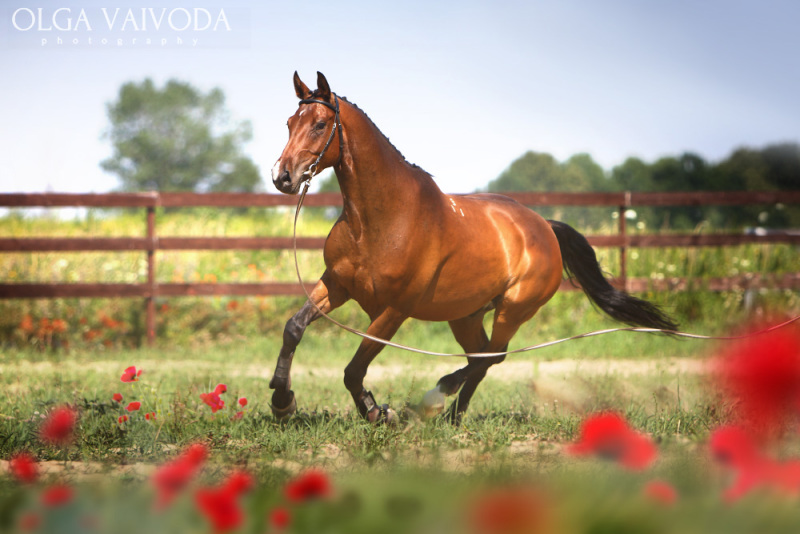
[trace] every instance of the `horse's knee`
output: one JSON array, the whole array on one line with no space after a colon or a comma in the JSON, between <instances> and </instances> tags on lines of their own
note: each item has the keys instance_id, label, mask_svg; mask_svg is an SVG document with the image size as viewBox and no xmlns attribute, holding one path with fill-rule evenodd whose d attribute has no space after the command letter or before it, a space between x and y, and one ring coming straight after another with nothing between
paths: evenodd
<instances>
[{"instance_id":1,"label":"horse's knee","mask_svg":"<svg viewBox=\"0 0 800 534\"><path fill-rule=\"evenodd\" d=\"M296 347L301 341L306 326L300 323L296 315L287 321L283 334L283 342L285 346Z\"/></svg>"}]
</instances>

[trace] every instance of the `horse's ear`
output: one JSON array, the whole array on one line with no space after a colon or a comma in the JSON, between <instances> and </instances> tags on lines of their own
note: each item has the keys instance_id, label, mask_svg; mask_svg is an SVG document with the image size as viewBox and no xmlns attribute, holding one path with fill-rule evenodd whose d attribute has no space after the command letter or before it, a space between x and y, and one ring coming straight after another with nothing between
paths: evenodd
<instances>
[{"instance_id":1,"label":"horse's ear","mask_svg":"<svg viewBox=\"0 0 800 534\"><path fill-rule=\"evenodd\" d=\"M325 77L322 73L318 71L317 74L317 93L318 97L324 100L329 101L331 96L331 91L328 83Z\"/></svg>"},{"instance_id":2,"label":"horse's ear","mask_svg":"<svg viewBox=\"0 0 800 534\"><path fill-rule=\"evenodd\" d=\"M307 98L310 96L311 92L307 86L301 81L297 71L295 71L293 79L295 91L298 98L302 100Z\"/></svg>"}]
</instances>

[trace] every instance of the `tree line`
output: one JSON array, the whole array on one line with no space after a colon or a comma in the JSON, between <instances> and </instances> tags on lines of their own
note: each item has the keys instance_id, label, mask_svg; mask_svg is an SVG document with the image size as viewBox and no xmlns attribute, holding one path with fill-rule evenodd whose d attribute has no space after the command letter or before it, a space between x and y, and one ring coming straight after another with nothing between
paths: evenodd
<instances>
[{"instance_id":1,"label":"tree line","mask_svg":"<svg viewBox=\"0 0 800 534\"><path fill-rule=\"evenodd\" d=\"M783 191L800 189L800 145L796 143L779 143L760 148L738 148L721 162L710 162L696 154L688 152L677 156L662 157L651 164L633 156L607 172L587 154L578 154L561 163L548 153L528 152L516 159L500 176L488 183L486 190L491 192L512 191L614 192L621 191L646 192L701 191ZM771 206L726 206L708 207L636 208L636 221L652 228L692 228L704 222L714 227L766 227L773 228L800 227L800 206L776 204ZM592 208L572 208L563 212L552 208L536 209L548 217L559 215L585 225L599 225L609 213L598 213Z\"/></svg>"},{"instance_id":2,"label":"tree line","mask_svg":"<svg viewBox=\"0 0 800 534\"><path fill-rule=\"evenodd\" d=\"M243 146L253 138L249 121L234 121L226 110L224 93L217 87L205 93L185 82L171 80L159 88L148 78L139 83L130 82L121 86L117 99L106 106L110 125L105 135L113 147L112 156L100 163L103 169L117 175L124 191L156 190L160 191L253 192L262 187L263 182L257 165L243 153ZM793 190L800 189L800 144L784 143L760 148L739 148L721 162L709 162L693 152L661 158L651 164L633 156L609 171L605 170L587 154L578 154L560 162L550 154L530 151L523 154L484 189L491 192L518 191L606 192ZM707 222L716 227L800 227L800 206L767 206L695 208L639 208L635 214L636 224L653 227L686 228ZM611 214L607 208L543 208L536 209L545 216L584 226L608 224ZM335 176L331 173L321 180L322 191L338 190Z\"/></svg>"}]
</instances>

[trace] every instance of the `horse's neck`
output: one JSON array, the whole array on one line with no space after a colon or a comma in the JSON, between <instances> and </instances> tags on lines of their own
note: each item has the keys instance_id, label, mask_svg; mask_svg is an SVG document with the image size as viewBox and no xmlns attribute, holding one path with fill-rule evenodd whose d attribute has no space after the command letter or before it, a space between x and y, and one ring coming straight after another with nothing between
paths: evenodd
<instances>
[{"instance_id":1,"label":"horse's neck","mask_svg":"<svg viewBox=\"0 0 800 534\"><path fill-rule=\"evenodd\" d=\"M356 233L380 232L393 224L397 217L409 217L420 203L420 196L435 193L438 189L432 179L421 170L410 165L360 110L350 108L344 128L346 148L341 162L336 171L342 193L345 215Z\"/></svg>"}]
</instances>

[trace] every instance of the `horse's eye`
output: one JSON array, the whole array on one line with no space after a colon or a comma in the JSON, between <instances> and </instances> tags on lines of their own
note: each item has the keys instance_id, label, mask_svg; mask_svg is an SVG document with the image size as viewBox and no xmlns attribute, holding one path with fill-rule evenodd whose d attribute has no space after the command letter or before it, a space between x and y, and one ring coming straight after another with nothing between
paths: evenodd
<instances>
[{"instance_id":1,"label":"horse's eye","mask_svg":"<svg viewBox=\"0 0 800 534\"><path fill-rule=\"evenodd\" d=\"M322 130L325 128L326 124L324 121L319 121L321 122L317 122L314 127L315 130Z\"/></svg>"}]
</instances>

